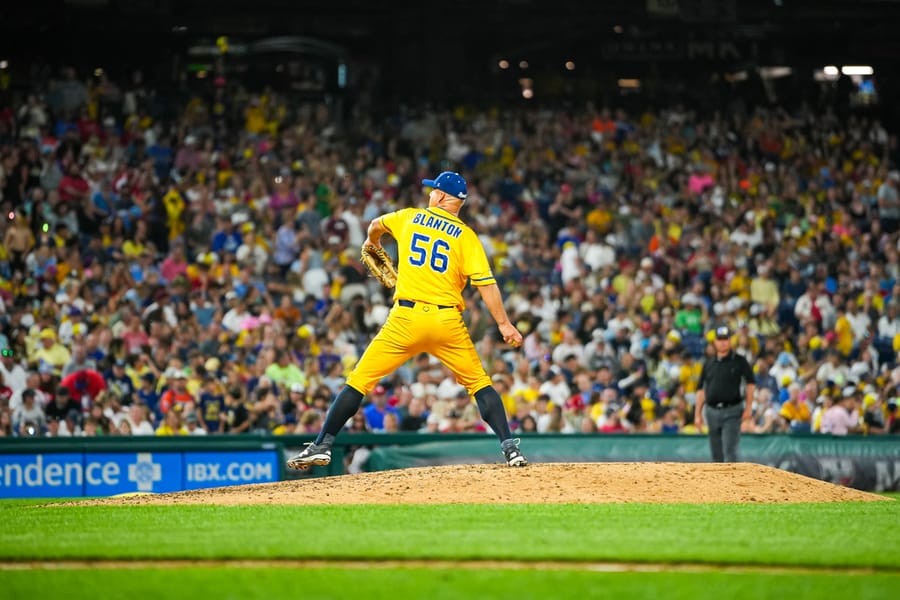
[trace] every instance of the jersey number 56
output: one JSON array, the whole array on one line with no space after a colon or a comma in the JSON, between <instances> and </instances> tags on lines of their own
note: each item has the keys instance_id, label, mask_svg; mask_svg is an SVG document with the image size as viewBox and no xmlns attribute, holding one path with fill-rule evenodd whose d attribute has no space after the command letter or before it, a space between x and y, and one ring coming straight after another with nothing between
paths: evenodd
<instances>
[{"instance_id":1,"label":"jersey number 56","mask_svg":"<svg viewBox=\"0 0 900 600\"><path fill-rule=\"evenodd\" d=\"M450 250L450 244L443 239L437 238L432 242L431 237L420 233L414 233L411 240L409 263L414 266L421 267L428 263L431 269L439 273L443 273L447 270L449 263L449 256L446 252Z\"/></svg>"}]
</instances>

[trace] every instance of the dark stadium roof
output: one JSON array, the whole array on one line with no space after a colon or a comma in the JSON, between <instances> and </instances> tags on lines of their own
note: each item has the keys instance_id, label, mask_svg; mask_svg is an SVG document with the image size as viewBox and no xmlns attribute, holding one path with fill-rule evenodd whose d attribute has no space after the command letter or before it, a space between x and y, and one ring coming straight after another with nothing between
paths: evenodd
<instances>
[{"instance_id":1,"label":"dark stadium roof","mask_svg":"<svg viewBox=\"0 0 900 600\"><path fill-rule=\"evenodd\" d=\"M316 35L351 45L370 43L389 44L395 36L424 35L429 31L489 47L495 44L519 44L538 39L556 42L574 41L603 33L606 26L623 25L629 31L645 35L679 35L696 32L758 37L774 34L813 39L821 34L890 40L900 20L900 2L893 0L865 0L850 2L839 0L621 0L594 1L510 0L450 0L439 3L405 0L378 3L370 0L336 0L322 1L294 0L212 0L33 0L27 3L4 3L0 10L0 31L7 33L43 31L65 35L66 31L93 32L106 36L137 32L167 34L176 26L186 26L188 33L206 35L227 34L249 36L280 34Z\"/></svg>"},{"instance_id":2,"label":"dark stadium roof","mask_svg":"<svg viewBox=\"0 0 900 600\"><path fill-rule=\"evenodd\" d=\"M81 65L97 62L115 71L115 59L121 66L145 64L168 65L195 44L212 45L217 37L225 34L233 44L252 44L271 36L295 36L322 41L345 50L350 60L374 62L407 87L398 91L405 95L425 87L439 94L464 78L470 86L466 93L482 89L491 77L484 72L500 58L529 61L533 70L571 60L598 71L620 68L623 76L642 76L641 70L678 71L743 68L770 65L795 65L808 71L826 64L874 64L880 74L897 73L900 45L895 34L900 24L900 1L892 0L581 0L447 0L440 3L406 0L379 2L367 0L89 0L33 0L28 3L3 3L0 7L0 55L28 64L36 59L58 60L61 56Z\"/></svg>"}]
</instances>

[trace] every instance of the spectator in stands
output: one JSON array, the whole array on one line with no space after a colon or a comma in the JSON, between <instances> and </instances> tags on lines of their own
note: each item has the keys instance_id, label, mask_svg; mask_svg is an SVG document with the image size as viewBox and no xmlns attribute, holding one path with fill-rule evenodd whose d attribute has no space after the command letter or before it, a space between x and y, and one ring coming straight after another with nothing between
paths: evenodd
<instances>
[{"instance_id":1,"label":"spectator in stands","mask_svg":"<svg viewBox=\"0 0 900 600\"><path fill-rule=\"evenodd\" d=\"M379 384L375 387L370 395L371 402L363 408L363 413L365 417L367 429L374 432L379 432L383 430L384 426L384 416L388 413L394 413L399 419L400 415L398 410L387 403L387 391L385 387Z\"/></svg>"},{"instance_id":2,"label":"spectator in stands","mask_svg":"<svg viewBox=\"0 0 900 600\"><path fill-rule=\"evenodd\" d=\"M187 435L188 431L183 422L182 415L183 409L180 404L165 413L164 421L156 430L155 435L160 436L166 436Z\"/></svg>"},{"instance_id":3,"label":"spectator in stands","mask_svg":"<svg viewBox=\"0 0 900 600\"><path fill-rule=\"evenodd\" d=\"M13 391L12 388L6 385L5 378L2 372L0 372L0 408L8 409L10 405L10 401L13 395Z\"/></svg>"},{"instance_id":4,"label":"spectator in stands","mask_svg":"<svg viewBox=\"0 0 900 600\"><path fill-rule=\"evenodd\" d=\"M57 342L56 334L54 330L49 328L44 328L39 335L40 345L29 357L29 361L33 363L42 363L48 365L57 373L61 372L62 368L71 361L71 354L67 348L61 344Z\"/></svg>"},{"instance_id":5,"label":"spectator in stands","mask_svg":"<svg viewBox=\"0 0 900 600\"><path fill-rule=\"evenodd\" d=\"M267 367L265 373L268 378L277 385L283 385L289 388L294 384L306 385L306 377L297 365L293 362L290 354L287 350L279 349L275 351L275 361Z\"/></svg>"},{"instance_id":6,"label":"spectator in stands","mask_svg":"<svg viewBox=\"0 0 900 600\"><path fill-rule=\"evenodd\" d=\"M59 386L56 391L53 400L48 403L45 408L45 413L48 418L54 418L58 421L64 420L71 410L78 412L82 409L81 404L72 397L67 387ZM35 390L26 390L33 396Z\"/></svg>"},{"instance_id":7,"label":"spectator in stands","mask_svg":"<svg viewBox=\"0 0 900 600\"><path fill-rule=\"evenodd\" d=\"M61 437L78 437L82 435L82 415L80 410L73 409L68 412L63 423L60 424L59 435Z\"/></svg>"},{"instance_id":8,"label":"spectator in stands","mask_svg":"<svg viewBox=\"0 0 900 600\"><path fill-rule=\"evenodd\" d=\"M202 388L200 392L195 414L197 415L199 428L209 433L218 433L220 428L220 420L219 416L224 409L224 390L220 381L214 376L214 372L204 370L206 373L202 381ZM211 367L216 365L211 362L218 359L207 359L207 365Z\"/></svg>"},{"instance_id":9,"label":"spectator in stands","mask_svg":"<svg viewBox=\"0 0 900 600\"><path fill-rule=\"evenodd\" d=\"M187 375L182 368L170 367L165 373L168 389L161 395L159 400L160 412L164 415L168 413L171 409L176 407L185 413L194 409L194 396L187 390Z\"/></svg>"},{"instance_id":10,"label":"spectator in stands","mask_svg":"<svg viewBox=\"0 0 900 600\"><path fill-rule=\"evenodd\" d=\"M414 396L410 401L406 408L405 412L401 410L401 420L399 426L399 431L416 432L424 428L429 416L424 398L420 396Z\"/></svg>"},{"instance_id":11,"label":"spectator in stands","mask_svg":"<svg viewBox=\"0 0 900 600\"><path fill-rule=\"evenodd\" d=\"M851 386L847 386L842 391L839 397L835 399L834 405L829 408L823 415L820 427L821 433L842 436L861 431L860 422L856 398L859 392L858 388Z\"/></svg>"},{"instance_id":12,"label":"spectator in stands","mask_svg":"<svg viewBox=\"0 0 900 600\"><path fill-rule=\"evenodd\" d=\"M244 398L245 392L238 385L233 385L226 388L225 399L225 408L220 415L220 420L222 423L222 431L231 434L243 433L249 430L251 424L250 413L246 405Z\"/></svg>"},{"instance_id":13,"label":"spectator in stands","mask_svg":"<svg viewBox=\"0 0 900 600\"><path fill-rule=\"evenodd\" d=\"M35 400L35 392L30 389L25 389L22 394L22 405L16 408L12 413L12 429L20 436L34 437L42 434L46 426L46 416L42 407L37 404Z\"/></svg>"},{"instance_id":14,"label":"spectator in stands","mask_svg":"<svg viewBox=\"0 0 900 600\"><path fill-rule=\"evenodd\" d=\"M873 393L864 394L863 401L863 405L864 411L862 417L862 423L865 433L870 435L875 434L883 434L888 432L883 403L879 397Z\"/></svg>"},{"instance_id":15,"label":"spectator in stands","mask_svg":"<svg viewBox=\"0 0 900 600\"><path fill-rule=\"evenodd\" d=\"M13 399L18 397L27 386L27 373L17 359L18 357L17 353L13 348L5 347L0 350L0 373L3 377L4 385L8 386L12 393L11 393L8 406L15 409Z\"/></svg>"},{"instance_id":16,"label":"spectator in stands","mask_svg":"<svg viewBox=\"0 0 900 600\"><path fill-rule=\"evenodd\" d=\"M155 431L152 424L148 420L149 414L149 410L147 406L140 402L135 402L130 406L127 419L126 419L129 424L131 435L154 435Z\"/></svg>"},{"instance_id":17,"label":"spectator in stands","mask_svg":"<svg viewBox=\"0 0 900 600\"><path fill-rule=\"evenodd\" d=\"M811 414L809 406L805 399L801 395L801 388L800 384L796 382L792 382L788 387L788 398L782 405L779 414L785 421L787 426L791 432L800 433L807 433L811 432Z\"/></svg>"},{"instance_id":18,"label":"spectator in stands","mask_svg":"<svg viewBox=\"0 0 900 600\"><path fill-rule=\"evenodd\" d=\"M207 430L200 426L200 420L195 412L191 412L186 415L184 420L185 424L186 435L207 435Z\"/></svg>"}]
</instances>

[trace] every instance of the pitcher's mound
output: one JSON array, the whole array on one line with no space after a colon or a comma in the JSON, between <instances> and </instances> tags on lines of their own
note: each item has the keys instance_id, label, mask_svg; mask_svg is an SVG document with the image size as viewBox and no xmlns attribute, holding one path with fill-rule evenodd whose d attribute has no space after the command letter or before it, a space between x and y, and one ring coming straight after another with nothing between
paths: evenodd
<instances>
[{"instance_id":1,"label":"pitcher's mound","mask_svg":"<svg viewBox=\"0 0 900 600\"><path fill-rule=\"evenodd\" d=\"M773 468L751 463L718 464L696 463L545 463L510 469L504 465L459 465L417 468L281 482L270 484L237 486L166 494L102 500L102 504L200 504L235 505L242 504L369 504L508 503L597 503L620 502L669 503L779 503L861 501L888 500L881 496L835 485Z\"/></svg>"}]
</instances>

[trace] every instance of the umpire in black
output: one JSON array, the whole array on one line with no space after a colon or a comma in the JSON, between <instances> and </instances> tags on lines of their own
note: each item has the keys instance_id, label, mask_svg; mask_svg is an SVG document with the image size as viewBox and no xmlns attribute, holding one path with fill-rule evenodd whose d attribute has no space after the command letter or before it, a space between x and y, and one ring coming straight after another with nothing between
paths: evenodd
<instances>
[{"instance_id":1,"label":"umpire in black","mask_svg":"<svg viewBox=\"0 0 900 600\"><path fill-rule=\"evenodd\" d=\"M738 462L738 446L742 421L751 418L755 386L753 372L748 362L744 357L733 352L731 345L731 330L726 326L720 326L715 331L714 340L715 356L710 358L704 363L699 380L695 413L695 425L700 432L705 421L708 425L711 454L713 462ZM744 396L742 397L742 382L744 386Z\"/></svg>"}]
</instances>

